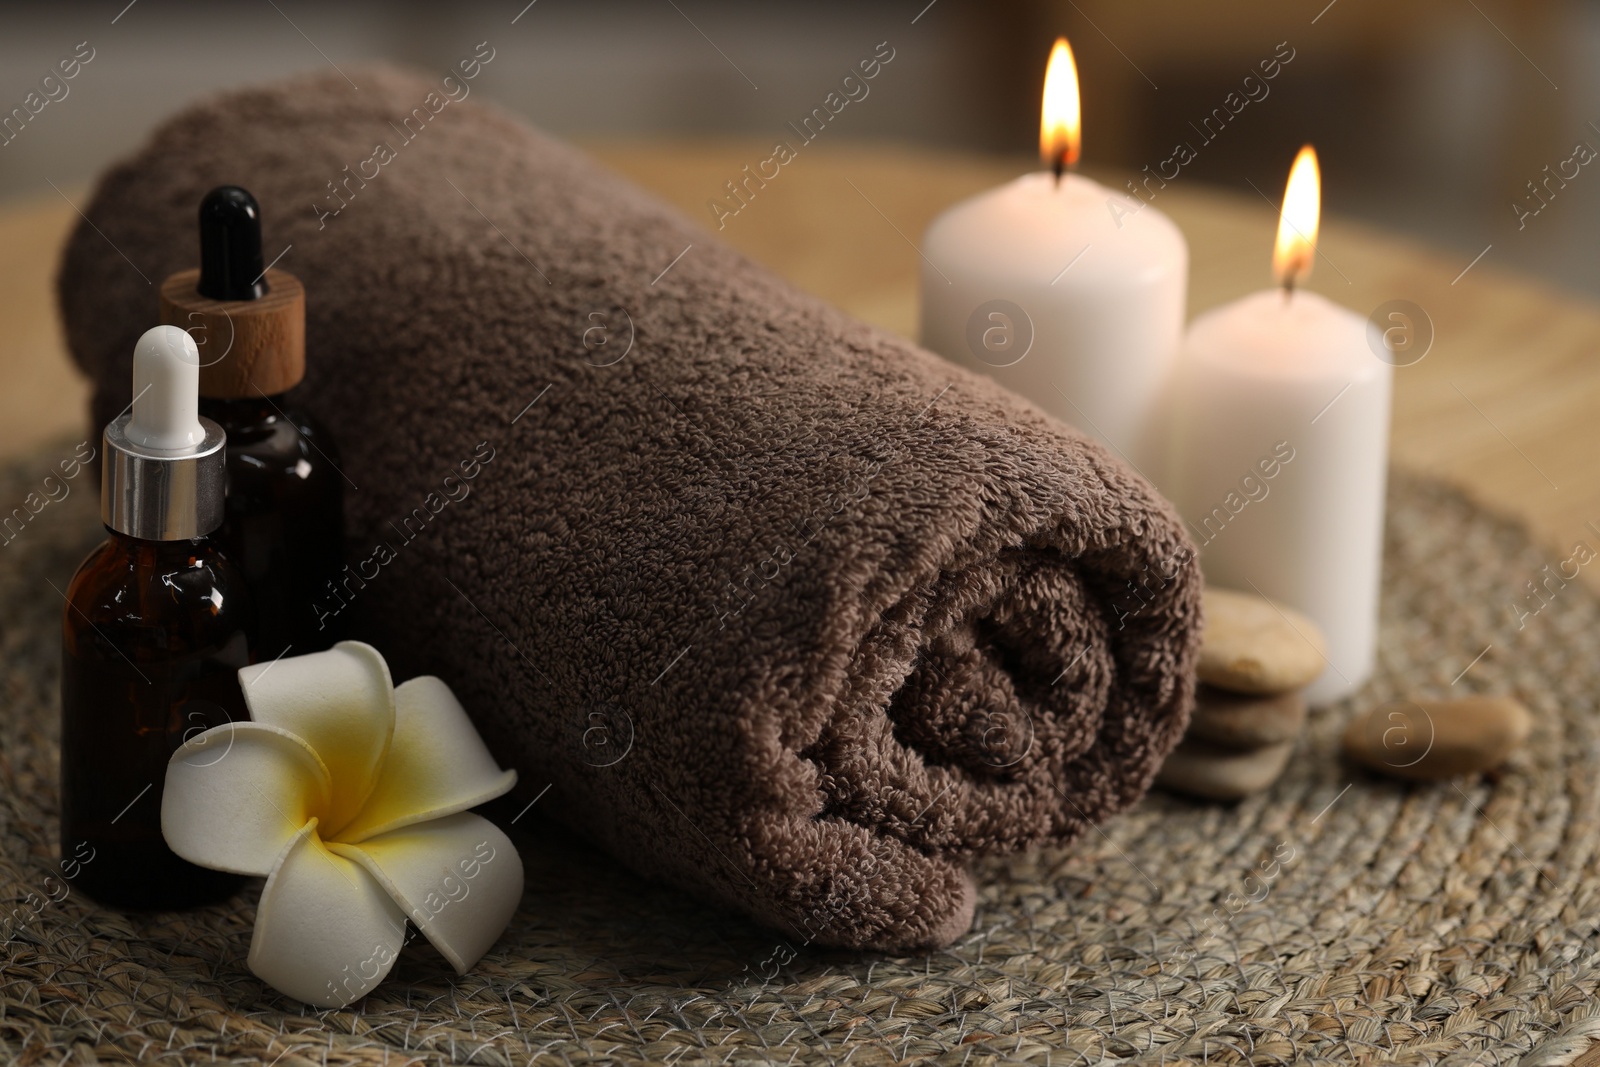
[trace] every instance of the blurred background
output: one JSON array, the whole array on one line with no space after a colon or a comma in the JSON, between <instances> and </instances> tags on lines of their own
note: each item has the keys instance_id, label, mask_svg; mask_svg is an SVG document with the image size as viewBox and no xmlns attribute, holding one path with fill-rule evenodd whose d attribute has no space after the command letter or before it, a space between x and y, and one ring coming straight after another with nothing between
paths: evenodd
<instances>
[{"instance_id":1,"label":"blurred background","mask_svg":"<svg viewBox=\"0 0 1600 1067\"><path fill-rule=\"evenodd\" d=\"M1324 166L1326 210L1423 239L1467 262L1492 245L1493 259L1590 298L1600 298L1600 258L1591 253L1600 211L1600 169L1583 163L1600 143L1600 4L1565 0L1009 0L810 0L800 3L711 0L460 0L450 3L98 0L84 3L0 6L0 151L0 202L85 186L102 166L133 148L159 119L209 89L380 57L441 73L486 40L496 56L471 88L555 132L582 138L781 138L882 41L894 49L894 61L824 134L830 142L867 141L1016 156L1021 171L1035 154L1039 92L1050 42L1060 32L1074 44L1084 87L1085 163L1101 171L1158 169L1181 141L1196 152L1177 179L1277 198L1299 143L1316 143ZM57 63L80 52L94 56L36 115L23 105ZM1244 83L1262 61L1292 55L1270 82Z\"/></svg>"}]
</instances>

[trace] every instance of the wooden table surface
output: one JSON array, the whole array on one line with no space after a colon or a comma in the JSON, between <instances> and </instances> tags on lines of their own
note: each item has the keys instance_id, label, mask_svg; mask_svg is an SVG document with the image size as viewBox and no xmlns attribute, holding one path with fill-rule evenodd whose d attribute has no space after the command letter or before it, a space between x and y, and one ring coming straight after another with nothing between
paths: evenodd
<instances>
[{"instance_id":1,"label":"wooden table surface","mask_svg":"<svg viewBox=\"0 0 1600 1067\"><path fill-rule=\"evenodd\" d=\"M1399 464L1447 478L1492 507L1524 519L1555 560L1566 558L1579 539L1600 550L1600 318L1600 308L1496 269L1493 250L1479 260L1436 252L1334 217L1323 220L1320 257L1308 286L1365 315L1390 299L1409 299L1426 310L1436 332L1431 350L1420 362L1396 370L1392 455ZM809 146L717 235L802 287L871 322L908 336L915 334L919 239L930 220L947 205L1011 177L1030 166L1028 158L1002 159L845 143ZM0 207L0 457L85 426L87 389L67 361L51 292L60 249L77 213L54 192ZM1180 179L1159 192L1155 203L1183 228L1191 249L1190 315L1268 285L1276 208L1254 190L1224 191ZM744 167L766 158L771 146L755 141L686 142L590 142L594 155L715 229L707 201ZM1581 571L1600 590L1600 566ZM81 207L88 196L82 189L67 192Z\"/></svg>"}]
</instances>

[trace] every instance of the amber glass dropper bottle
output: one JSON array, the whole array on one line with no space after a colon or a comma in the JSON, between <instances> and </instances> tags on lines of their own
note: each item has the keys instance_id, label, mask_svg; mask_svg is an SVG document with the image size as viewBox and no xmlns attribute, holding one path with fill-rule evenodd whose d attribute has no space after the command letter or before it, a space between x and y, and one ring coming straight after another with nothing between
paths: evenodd
<instances>
[{"instance_id":1,"label":"amber glass dropper bottle","mask_svg":"<svg viewBox=\"0 0 1600 1067\"><path fill-rule=\"evenodd\" d=\"M261 214L254 196L239 186L221 186L208 192L198 210L202 266L167 277L161 289L161 321L187 330L199 341L201 412L226 430L228 484L225 523L219 535L224 552L244 573L260 623L260 655L264 661L328 648L341 634L317 604L341 572L343 549L343 481L336 448L325 429L284 394L302 381L305 367L305 293L300 281L287 271L263 268Z\"/></svg>"},{"instance_id":2,"label":"amber glass dropper bottle","mask_svg":"<svg viewBox=\"0 0 1600 1067\"><path fill-rule=\"evenodd\" d=\"M166 847L159 820L168 759L184 740L210 727L248 718L236 671L250 663L253 622L242 579L208 537L223 520L225 434L216 423L197 417L198 352L188 333L165 325L142 335L133 357L134 400L130 409L104 430L102 517L109 536L83 563L68 585L63 621L61 780L61 850L63 869L75 871L72 885L104 904L129 908L177 908L223 899L239 887L241 878L189 864Z\"/></svg>"}]
</instances>

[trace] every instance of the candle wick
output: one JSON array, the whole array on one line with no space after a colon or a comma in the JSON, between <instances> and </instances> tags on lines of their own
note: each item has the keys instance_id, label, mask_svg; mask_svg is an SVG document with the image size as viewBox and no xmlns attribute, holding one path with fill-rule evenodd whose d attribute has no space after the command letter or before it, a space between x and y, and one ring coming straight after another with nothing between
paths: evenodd
<instances>
[{"instance_id":1,"label":"candle wick","mask_svg":"<svg viewBox=\"0 0 1600 1067\"><path fill-rule=\"evenodd\" d=\"M1076 161L1070 157L1068 146L1064 145L1051 151L1050 167L1053 174L1055 187L1059 188L1064 175L1075 173L1076 167Z\"/></svg>"}]
</instances>

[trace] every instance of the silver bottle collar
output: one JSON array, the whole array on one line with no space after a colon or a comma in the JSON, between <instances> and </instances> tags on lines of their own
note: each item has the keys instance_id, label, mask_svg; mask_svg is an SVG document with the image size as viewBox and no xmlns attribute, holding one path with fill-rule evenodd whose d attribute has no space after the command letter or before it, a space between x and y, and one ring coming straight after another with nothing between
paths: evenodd
<instances>
[{"instance_id":1,"label":"silver bottle collar","mask_svg":"<svg viewBox=\"0 0 1600 1067\"><path fill-rule=\"evenodd\" d=\"M102 522L114 531L145 540L174 541L204 536L216 530L223 522L226 490L225 432L214 420L199 418L205 436L200 444L190 448L173 450L147 448L133 443L125 433L132 416L130 411L106 426L103 437L104 451L101 505Z\"/></svg>"}]
</instances>

